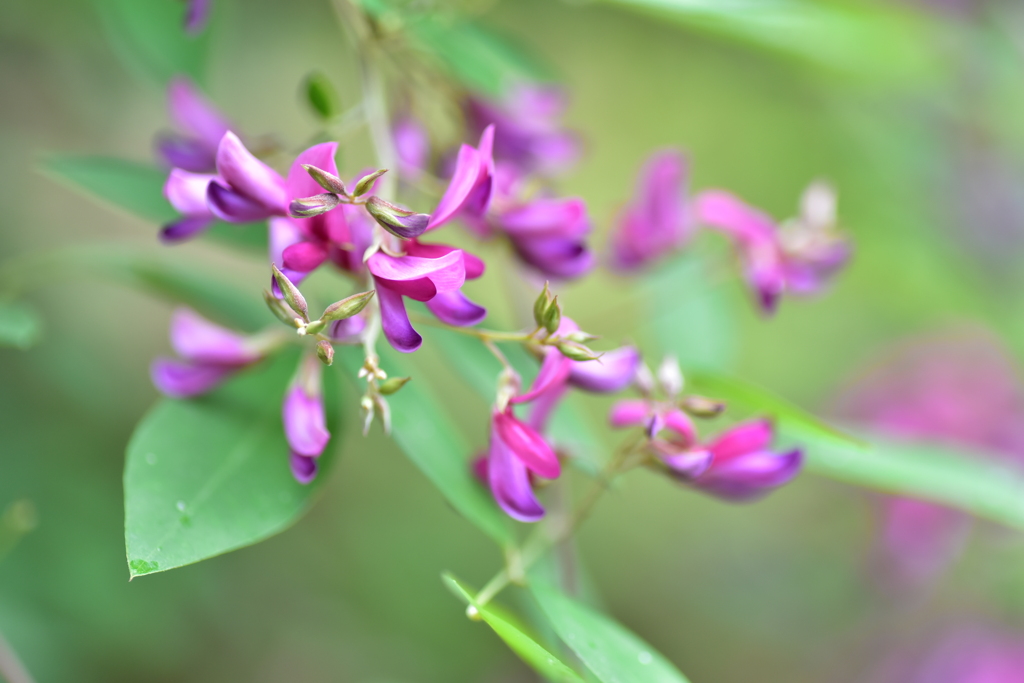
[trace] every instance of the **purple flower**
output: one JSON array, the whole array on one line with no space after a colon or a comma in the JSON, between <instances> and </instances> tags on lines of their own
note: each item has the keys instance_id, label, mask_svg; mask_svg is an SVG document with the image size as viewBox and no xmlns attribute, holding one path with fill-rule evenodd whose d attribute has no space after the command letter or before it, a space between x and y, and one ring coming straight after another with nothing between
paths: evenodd
<instances>
[{"instance_id":1,"label":"purple flower","mask_svg":"<svg viewBox=\"0 0 1024 683\"><path fill-rule=\"evenodd\" d=\"M184 27L187 34L194 36L202 32L205 28L208 22L212 4L212 0L187 0L187 4L184 22Z\"/></svg>"},{"instance_id":2,"label":"purple flower","mask_svg":"<svg viewBox=\"0 0 1024 683\"><path fill-rule=\"evenodd\" d=\"M803 195L800 217L790 221L780 230L768 215L749 206L728 192L717 190L702 192L696 200L696 213L702 222L733 237L749 285L756 294L762 310L769 314L775 311L779 297L785 290L799 295L819 292L826 283L848 260L851 251L848 243L835 229L834 193L823 183L814 183Z\"/></svg>"},{"instance_id":3,"label":"purple flower","mask_svg":"<svg viewBox=\"0 0 1024 683\"><path fill-rule=\"evenodd\" d=\"M643 426L648 438L648 448L667 468L672 477L684 482L692 482L709 469L714 457L709 449L698 444L696 431L690 417L671 403L658 404L648 400L632 399L617 402L610 411L609 420L612 427L619 428L634 426Z\"/></svg>"},{"instance_id":4,"label":"purple flower","mask_svg":"<svg viewBox=\"0 0 1024 683\"><path fill-rule=\"evenodd\" d=\"M290 465L296 480L303 484L311 483L317 472L316 460L322 454L330 438L326 425L325 411L321 383L321 362L314 356L305 356L295 377L286 391L282 408L282 416L285 435L290 448Z\"/></svg>"},{"instance_id":5,"label":"purple flower","mask_svg":"<svg viewBox=\"0 0 1024 683\"><path fill-rule=\"evenodd\" d=\"M575 135L560 128L560 119L566 106L564 94L557 87L524 83L512 88L502 102L493 102L475 98L468 99L465 106L466 117L471 129L481 131L487 126L496 125L497 132L494 142L494 152L497 159L514 164L521 172L557 173L572 165L579 156L579 141Z\"/></svg>"},{"instance_id":6,"label":"purple flower","mask_svg":"<svg viewBox=\"0 0 1024 683\"><path fill-rule=\"evenodd\" d=\"M613 266L621 270L634 270L647 265L681 247L693 233L693 222L687 212L685 188L688 172L686 161L682 154L674 150L662 150L652 155L645 165L638 181L634 199L620 215L611 243Z\"/></svg>"},{"instance_id":7,"label":"purple flower","mask_svg":"<svg viewBox=\"0 0 1024 683\"><path fill-rule=\"evenodd\" d=\"M402 116L392 125L392 133L399 163L399 171L402 176L416 177L421 174L427 166L430 156L430 142L427 132L419 121L411 116Z\"/></svg>"},{"instance_id":8,"label":"purple flower","mask_svg":"<svg viewBox=\"0 0 1024 683\"><path fill-rule=\"evenodd\" d=\"M381 311L383 332L393 347L402 352L413 352L421 346L422 338L410 324L403 297L425 302L429 310L442 321L450 325L469 326L479 323L486 315L486 310L467 299L460 290L465 280L480 277L485 269L483 261L468 253L447 245L423 244L413 239L402 243L407 252L401 256L393 256L379 250L368 259L367 266L374 278Z\"/></svg>"},{"instance_id":9,"label":"purple flower","mask_svg":"<svg viewBox=\"0 0 1024 683\"><path fill-rule=\"evenodd\" d=\"M493 412L490 444L486 466L487 479L493 495L500 507L512 518L525 522L536 522L544 516L545 510L536 499L531 482L530 473L549 479L557 478L561 472L561 466L556 453L538 432L515 417L510 409Z\"/></svg>"},{"instance_id":10,"label":"purple flower","mask_svg":"<svg viewBox=\"0 0 1024 683\"><path fill-rule=\"evenodd\" d=\"M773 436L773 426L769 420L755 420L736 425L719 436L705 447L712 455L711 465L690 483L693 487L721 498L736 501L753 500L790 481L798 474L802 466L803 457L800 450L778 453L769 449Z\"/></svg>"},{"instance_id":11,"label":"purple flower","mask_svg":"<svg viewBox=\"0 0 1024 683\"><path fill-rule=\"evenodd\" d=\"M483 131L477 149L464 144L460 147L454 172L446 190L431 216L427 230L435 229L453 218L460 216L472 219L477 219L485 214L490 204L494 185L494 164L492 150L495 131L494 126L488 126Z\"/></svg>"},{"instance_id":12,"label":"purple flower","mask_svg":"<svg viewBox=\"0 0 1024 683\"><path fill-rule=\"evenodd\" d=\"M212 213L223 220L230 222L246 222L263 220L273 216L287 216L289 203L284 179L275 171L250 153L236 135L229 131L223 137L218 146L216 158L217 177L207 187L207 203Z\"/></svg>"},{"instance_id":13,"label":"purple flower","mask_svg":"<svg viewBox=\"0 0 1024 683\"><path fill-rule=\"evenodd\" d=\"M170 332L171 346L181 359L157 358L151 366L151 377L156 387L164 394L176 398L189 397L205 393L241 369L262 359L268 349L257 338L246 337L208 321L189 309L181 308L176 310L172 318Z\"/></svg>"},{"instance_id":14,"label":"purple flower","mask_svg":"<svg viewBox=\"0 0 1024 683\"><path fill-rule=\"evenodd\" d=\"M959 629L949 634L923 656L905 666L895 666L888 676L883 676L882 680L903 683L1017 683L1024 680L1024 638L1019 634L1011 633L985 626L972 626Z\"/></svg>"},{"instance_id":15,"label":"purple flower","mask_svg":"<svg viewBox=\"0 0 1024 683\"><path fill-rule=\"evenodd\" d=\"M206 199L207 189L216 176L211 174L194 173L175 168L170 173L163 189L164 195L175 210L182 214L181 218L162 227L159 238L166 243L176 243L190 239L205 231L214 222L215 217L208 207Z\"/></svg>"},{"instance_id":16,"label":"purple flower","mask_svg":"<svg viewBox=\"0 0 1024 683\"><path fill-rule=\"evenodd\" d=\"M196 173L210 173L215 170L217 149L223 136L231 129L231 125L219 110L209 102L192 82L183 77L175 77L168 86L168 107L171 120L181 132L165 134L158 137L157 146L159 153L170 166Z\"/></svg>"}]
</instances>

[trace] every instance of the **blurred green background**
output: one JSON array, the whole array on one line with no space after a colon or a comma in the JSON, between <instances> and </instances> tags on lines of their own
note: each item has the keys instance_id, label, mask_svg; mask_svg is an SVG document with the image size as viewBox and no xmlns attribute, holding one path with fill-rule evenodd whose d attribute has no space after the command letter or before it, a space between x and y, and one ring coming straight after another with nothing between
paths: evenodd
<instances>
[{"instance_id":1,"label":"blurred green background","mask_svg":"<svg viewBox=\"0 0 1024 683\"><path fill-rule=\"evenodd\" d=\"M827 296L811 301L786 300L775 320L761 320L735 285L714 292L730 318L725 328L700 306L681 306L681 357L723 366L823 414L881 350L908 335L965 327L993 330L1018 357L1024 352L1024 270L1024 7L982 0L950 8L899 3L807 4L849 18L855 48L836 62L816 43L804 50L768 25L738 29L711 16L681 22L612 4L509 0L471 3L470 11L547 62L572 96L567 122L587 141L583 162L559 187L589 201L600 247L645 155L664 145L689 150L695 188L725 186L779 217L793 214L800 191L812 178L827 177L839 188L841 222L856 243L856 259ZM125 442L156 394L147 377L150 358L167 350L168 305L76 273L31 292L46 320L45 339L28 353L0 348L0 510L21 499L34 505L39 524L0 559L0 629L39 681L474 681L504 683L536 679L487 628L467 619L438 578L447 569L480 586L501 563L497 549L450 509L423 476L378 432L363 440L349 423L329 479L312 511L292 529L255 547L129 583L124 557L121 478ZM636 473L604 501L579 537L580 560L604 606L699 682L786 681L790 683L870 681L880 662L952 623L983 618L1014 626L1024 621L1024 545L1018 535L991 527L973 535L967 553L932 586L893 595L880 588L871 567L879 522L875 495L810 475L753 506L732 506L691 493L647 473ZM0 254L4 259L68 245L120 243L167 255L151 225L90 201L36 172L46 152L94 153L150 161L154 132L167 127L164 92L117 59L91 2L14 2L0 4ZM245 130L299 147L317 132L317 123L299 98L300 82L315 67L329 74L347 105L359 99L351 53L325 1L217 1L208 94ZM656 359L663 349L633 303L641 290L604 271L564 289L563 299L578 323L613 342L634 339ZM172 248L174 258L219 270L254 292L264 285L265 265L205 241ZM437 371L447 400L478 446L486 439L484 406L456 376ZM466 291L496 311L491 326L518 324L502 290L509 282L500 266ZM349 172L369 164L369 148L357 140L342 152ZM657 273L645 286L689 287ZM608 401L586 399L597 422Z\"/></svg>"}]
</instances>

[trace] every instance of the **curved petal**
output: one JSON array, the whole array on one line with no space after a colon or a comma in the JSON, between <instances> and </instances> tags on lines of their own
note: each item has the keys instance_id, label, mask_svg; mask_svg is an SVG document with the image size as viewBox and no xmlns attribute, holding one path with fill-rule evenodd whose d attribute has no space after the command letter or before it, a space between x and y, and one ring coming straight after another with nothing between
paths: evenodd
<instances>
[{"instance_id":1,"label":"curved petal","mask_svg":"<svg viewBox=\"0 0 1024 683\"><path fill-rule=\"evenodd\" d=\"M774 221L766 214L751 207L732 194L721 190L709 190L698 195L695 201L696 213L700 221L742 240L773 239L776 231Z\"/></svg>"},{"instance_id":2,"label":"curved petal","mask_svg":"<svg viewBox=\"0 0 1024 683\"><path fill-rule=\"evenodd\" d=\"M282 258L285 269L307 273L314 271L327 259L328 253L323 245L311 242L300 242L283 249Z\"/></svg>"},{"instance_id":3,"label":"curved petal","mask_svg":"<svg viewBox=\"0 0 1024 683\"><path fill-rule=\"evenodd\" d=\"M556 479L561 474L561 465L555 452L539 433L515 417L509 412L496 412L493 417L494 431L522 463L530 470L539 475L548 479Z\"/></svg>"},{"instance_id":4,"label":"curved petal","mask_svg":"<svg viewBox=\"0 0 1024 683\"><path fill-rule=\"evenodd\" d=\"M237 192L256 204L263 206L269 214L286 215L288 211L288 200L285 189L285 183L279 174L250 153L235 134L229 131L224 135L219 144L217 154L217 173Z\"/></svg>"},{"instance_id":5,"label":"curved petal","mask_svg":"<svg viewBox=\"0 0 1024 683\"><path fill-rule=\"evenodd\" d=\"M429 300L437 291L451 291L460 289L465 282L465 268L462 251L456 249L439 258L425 258L408 255L395 257L378 250L367 262L367 266L374 276L389 281L392 288L404 295L423 301ZM424 281L430 284L425 286Z\"/></svg>"},{"instance_id":6,"label":"curved petal","mask_svg":"<svg viewBox=\"0 0 1024 683\"><path fill-rule=\"evenodd\" d=\"M186 241L206 231L212 224L214 220L212 217L187 217L166 225L162 227L159 233L159 239L166 244L173 244Z\"/></svg>"},{"instance_id":7,"label":"curved petal","mask_svg":"<svg viewBox=\"0 0 1024 683\"><path fill-rule=\"evenodd\" d=\"M215 180L218 176L210 174L193 173L176 168L171 171L163 188L163 193L174 209L184 215L191 217L208 217L212 216L207 200L207 189L211 182Z\"/></svg>"},{"instance_id":8,"label":"curved petal","mask_svg":"<svg viewBox=\"0 0 1024 683\"><path fill-rule=\"evenodd\" d=\"M639 352L635 347L627 346L605 353L597 360L572 362L569 380L573 385L587 391L601 393L613 393L623 390L631 384L641 361Z\"/></svg>"},{"instance_id":9,"label":"curved petal","mask_svg":"<svg viewBox=\"0 0 1024 683\"><path fill-rule=\"evenodd\" d=\"M426 167L430 154L430 140L421 123L413 117L406 116L399 119L392 127L392 134L400 164L400 169L403 175L417 176Z\"/></svg>"},{"instance_id":10,"label":"curved petal","mask_svg":"<svg viewBox=\"0 0 1024 683\"><path fill-rule=\"evenodd\" d=\"M686 236L687 227L685 213L683 186L687 172L686 162L682 154L675 150L668 149L655 153L648 161L642 175L641 184L637 189L640 208L647 224L647 230L657 236L657 241L666 246L679 244Z\"/></svg>"},{"instance_id":11,"label":"curved petal","mask_svg":"<svg viewBox=\"0 0 1024 683\"><path fill-rule=\"evenodd\" d=\"M646 423L650 415L651 411L648 403L641 399L627 399L616 402L613 406L609 414L609 422L612 427L619 428L642 425Z\"/></svg>"},{"instance_id":12,"label":"curved petal","mask_svg":"<svg viewBox=\"0 0 1024 683\"><path fill-rule=\"evenodd\" d=\"M663 416L665 427L676 433L686 444L695 443L697 440L697 433L692 421L686 413L678 409L673 409L666 412Z\"/></svg>"},{"instance_id":13,"label":"curved petal","mask_svg":"<svg viewBox=\"0 0 1024 683\"><path fill-rule=\"evenodd\" d=\"M233 367L198 364L169 358L156 358L151 365L151 379L160 392L172 398L186 398L206 393L217 386L238 369Z\"/></svg>"},{"instance_id":14,"label":"curved petal","mask_svg":"<svg viewBox=\"0 0 1024 683\"><path fill-rule=\"evenodd\" d=\"M739 501L755 499L778 487L791 481L799 472L802 466L803 458L800 449L781 454L768 451L751 452L723 463L717 457L707 471L692 483L695 487L722 498Z\"/></svg>"},{"instance_id":15,"label":"curved petal","mask_svg":"<svg viewBox=\"0 0 1024 683\"><path fill-rule=\"evenodd\" d=\"M303 164L311 165L337 176L338 172L335 160L337 142L326 142L312 146L300 153L291 166L285 183L285 187L288 199L307 197L319 194L325 191L309 174L303 167Z\"/></svg>"},{"instance_id":16,"label":"curved petal","mask_svg":"<svg viewBox=\"0 0 1024 683\"><path fill-rule=\"evenodd\" d=\"M207 190L207 203L211 212L217 217L228 222L251 222L265 219L270 215L264 206L224 186L217 180L209 183Z\"/></svg>"},{"instance_id":17,"label":"curved petal","mask_svg":"<svg viewBox=\"0 0 1024 683\"><path fill-rule=\"evenodd\" d=\"M786 273L780 252L774 242L765 240L753 240L742 247L741 252L746 279L756 295L761 309L768 314L773 313L786 285Z\"/></svg>"},{"instance_id":18,"label":"curved petal","mask_svg":"<svg viewBox=\"0 0 1024 683\"><path fill-rule=\"evenodd\" d=\"M172 167L195 173L208 173L215 170L215 146L211 149L198 139L171 133L157 136L156 145L157 153Z\"/></svg>"},{"instance_id":19,"label":"curved petal","mask_svg":"<svg viewBox=\"0 0 1024 683\"><path fill-rule=\"evenodd\" d=\"M564 384L567 380L571 371L572 361L556 350L550 348L545 354L542 364L532 385L527 392L512 399L512 403L521 403L530 401L547 391Z\"/></svg>"},{"instance_id":20,"label":"curved petal","mask_svg":"<svg viewBox=\"0 0 1024 683\"><path fill-rule=\"evenodd\" d=\"M521 522L536 522L543 518L545 511L536 498L532 489L527 469L502 439L496 428L492 428L490 448L487 463L487 475L491 491L498 505L511 517Z\"/></svg>"},{"instance_id":21,"label":"curved petal","mask_svg":"<svg viewBox=\"0 0 1024 683\"><path fill-rule=\"evenodd\" d=\"M455 216L462 207L474 188L480 171L481 162L480 153L475 149L465 144L460 147L454 173L445 192L431 216L427 231L440 226Z\"/></svg>"},{"instance_id":22,"label":"curved petal","mask_svg":"<svg viewBox=\"0 0 1024 683\"><path fill-rule=\"evenodd\" d=\"M232 127L220 111L207 99L193 83L184 77L179 76L172 79L168 89L168 105L170 117L177 127L196 137L208 151L211 160L222 138Z\"/></svg>"},{"instance_id":23,"label":"curved petal","mask_svg":"<svg viewBox=\"0 0 1024 683\"><path fill-rule=\"evenodd\" d=\"M709 449L714 453L718 463L723 463L745 454L766 449L772 441L774 430L771 420L765 419L758 419L738 424L720 435L709 445Z\"/></svg>"},{"instance_id":24,"label":"curved petal","mask_svg":"<svg viewBox=\"0 0 1024 683\"><path fill-rule=\"evenodd\" d=\"M540 198L533 201L501 213L498 222L503 230L514 236L539 236L556 234L566 238L580 238L591 229L584 200L577 198Z\"/></svg>"},{"instance_id":25,"label":"curved petal","mask_svg":"<svg viewBox=\"0 0 1024 683\"><path fill-rule=\"evenodd\" d=\"M187 5L185 19L185 31L190 35L194 36L201 32L205 27L208 21L211 8L212 0L188 0Z\"/></svg>"},{"instance_id":26,"label":"curved petal","mask_svg":"<svg viewBox=\"0 0 1024 683\"><path fill-rule=\"evenodd\" d=\"M487 309L471 301L459 290L453 291L440 291L426 303L426 307L440 320L446 324L465 327L475 325L482 321L487 316Z\"/></svg>"},{"instance_id":27,"label":"curved petal","mask_svg":"<svg viewBox=\"0 0 1024 683\"><path fill-rule=\"evenodd\" d=\"M231 366L242 366L256 361L261 357L259 353L248 347L246 337L207 320L188 308L178 308L173 314L170 327L170 339L172 347L179 356L195 363Z\"/></svg>"},{"instance_id":28,"label":"curved petal","mask_svg":"<svg viewBox=\"0 0 1024 683\"><path fill-rule=\"evenodd\" d=\"M659 458L668 466L675 477L685 481L691 481L706 473L713 463L713 454L705 449L690 451L659 453Z\"/></svg>"},{"instance_id":29,"label":"curved petal","mask_svg":"<svg viewBox=\"0 0 1024 683\"><path fill-rule=\"evenodd\" d=\"M528 425L539 433L543 433L547 428L547 423L551 415L569 389L567 384L559 383L551 386L549 390L540 393L532 402L528 418Z\"/></svg>"},{"instance_id":30,"label":"curved petal","mask_svg":"<svg viewBox=\"0 0 1024 683\"><path fill-rule=\"evenodd\" d=\"M366 319L361 313L351 317L334 321L329 328L329 336L338 343L349 344L359 343L361 340L361 334L366 326Z\"/></svg>"},{"instance_id":31,"label":"curved petal","mask_svg":"<svg viewBox=\"0 0 1024 683\"><path fill-rule=\"evenodd\" d=\"M289 465L294 478L301 484L305 485L311 483L316 477L318 470L318 464L316 458L302 455L291 450L289 457Z\"/></svg>"},{"instance_id":32,"label":"curved petal","mask_svg":"<svg viewBox=\"0 0 1024 683\"><path fill-rule=\"evenodd\" d=\"M282 407L282 416L285 435L292 450L297 454L309 457L319 457L331 438L325 423L325 414L322 395L311 396L299 385L292 385L285 396Z\"/></svg>"},{"instance_id":33,"label":"curved petal","mask_svg":"<svg viewBox=\"0 0 1024 683\"><path fill-rule=\"evenodd\" d=\"M415 330L409 321L402 295L383 285L378 280L377 295L381 311L381 321L384 334L391 345L398 351L407 353L415 351L422 345L422 337Z\"/></svg>"},{"instance_id":34,"label":"curved petal","mask_svg":"<svg viewBox=\"0 0 1024 683\"><path fill-rule=\"evenodd\" d=\"M562 279L572 279L580 277L590 271L595 263L593 254L583 242L558 236L548 237L513 238L512 244L517 254L522 261L531 266L547 277Z\"/></svg>"}]
</instances>

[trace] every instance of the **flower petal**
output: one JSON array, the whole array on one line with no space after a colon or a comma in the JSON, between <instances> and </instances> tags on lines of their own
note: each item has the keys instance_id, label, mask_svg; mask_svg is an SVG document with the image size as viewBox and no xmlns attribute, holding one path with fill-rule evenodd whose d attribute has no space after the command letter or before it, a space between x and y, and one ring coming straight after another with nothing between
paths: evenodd
<instances>
[{"instance_id":1,"label":"flower petal","mask_svg":"<svg viewBox=\"0 0 1024 683\"><path fill-rule=\"evenodd\" d=\"M493 417L494 430L520 461L530 470L539 475L548 479L556 479L561 474L561 465L555 452L540 434L508 412L496 412Z\"/></svg>"},{"instance_id":2,"label":"flower petal","mask_svg":"<svg viewBox=\"0 0 1024 683\"><path fill-rule=\"evenodd\" d=\"M333 321L329 329L329 336L338 343L349 344L359 343L361 340L361 334L366 326L366 319L362 314L358 314L349 318Z\"/></svg>"},{"instance_id":3,"label":"flower petal","mask_svg":"<svg viewBox=\"0 0 1024 683\"><path fill-rule=\"evenodd\" d=\"M491 491L498 505L511 517L521 522L536 522L543 518L545 511L537 500L532 488L527 469L513 453L510 447L503 441L496 428L492 428L490 448L487 463L487 475Z\"/></svg>"},{"instance_id":4,"label":"flower petal","mask_svg":"<svg viewBox=\"0 0 1024 683\"><path fill-rule=\"evenodd\" d=\"M531 401L545 392L562 385L568 380L573 362L556 350L550 348L546 351L543 361L533 384L527 392L512 399L512 403L521 403Z\"/></svg>"},{"instance_id":5,"label":"flower petal","mask_svg":"<svg viewBox=\"0 0 1024 683\"><path fill-rule=\"evenodd\" d=\"M751 207L732 194L721 190L709 190L698 195L695 201L696 214L703 223L726 232L741 240L774 239L776 230L774 221L766 214Z\"/></svg>"},{"instance_id":6,"label":"flower petal","mask_svg":"<svg viewBox=\"0 0 1024 683\"><path fill-rule=\"evenodd\" d=\"M384 334L391 345L398 351L407 353L415 351L422 345L422 337L415 330L409 321L402 295L378 281L377 294L381 311L381 321Z\"/></svg>"},{"instance_id":7,"label":"flower petal","mask_svg":"<svg viewBox=\"0 0 1024 683\"><path fill-rule=\"evenodd\" d=\"M157 153L172 167L195 173L208 173L215 170L215 146L211 149L198 139L172 133L158 135L156 142Z\"/></svg>"},{"instance_id":8,"label":"flower petal","mask_svg":"<svg viewBox=\"0 0 1024 683\"><path fill-rule=\"evenodd\" d=\"M214 220L212 217L187 217L166 225L161 228L159 235L160 240L166 244L173 244L186 241L200 234L208 229L212 224Z\"/></svg>"},{"instance_id":9,"label":"flower petal","mask_svg":"<svg viewBox=\"0 0 1024 683\"><path fill-rule=\"evenodd\" d=\"M285 187L288 199L301 198L319 194L325 191L309 174L303 167L303 164L315 166L336 176L338 175L335 159L337 148L337 142L326 142L312 146L300 153L291 166L286 180Z\"/></svg>"},{"instance_id":10,"label":"flower petal","mask_svg":"<svg viewBox=\"0 0 1024 683\"><path fill-rule=\"evenodd\" d=\"M501 213L499 220L502 229L513 236L536 236L556 234L566 238L580 238L591 230L585 201L578 198L540 198Z\"/></svg>"},{"instance_id":11,"label":"flower petal","mask_svg":"<svg viewBox=\"0 0 1024 683\"><path fill-rule=\"evenodd\" d=\"M318 464L316 458L301 455L291 450L289 457L290 468L294 477L299 483L304 485L312 482L316 477L318 470Z\"/></svg>"},{"instance_id":12,"label":"flower petal","mask_svg":"<svg viewBox=\"0 0 1024 683\"><path fill-rule=\"evenodd\" d=\"M651 410L647 402L641 399L627 399L616 402L613 406L609 414L609 421L612 427L619 428L642 425L646 423L650 415Z\"/></svg>"},{"instance_id":13,"label":"flower petal","mask_svg":"<svg viewBox=\"0 0 1024 683\"><path fill-rule=\"evenodd\" d=\"M692 481L705 473L713 463L714 455L706 449L699 449L663 454L659 452L659 458L668 466L675 477L685 481Z\"/></svg>"},{"instance_id":14,"label":"flower petal","mask_svg":"<svg viewBox=\"0 0 1024 683\"><path fill-rule=\"evenodd\" d=\"M238 193L255 203L262 206L268 214L287 215L288 202L284 181L279 174L250 153L235 134L229 131L224 135L219 144L217 154L217 167L219 175Z\"/></svg>"},{"instance_id":15,"label":"flower petal","mask_svg":"<svg viewBox=\"0 0 1024 683\"><path fill-rule=\"evenodd\" d=\"M803 458L800 449L781 454L764 450L748 453L724 462L717 455L710 468L692 483L695 487L722 498L739 501L755 499L792 480L799 472L802 466Z\"/></svg>"},{"instance_id":16,"label":"flower petal","mask_svg":"<svg viewBox=\"0 0 1024 683\"><path fill-rule=\"evenodd\" d=\"M170 327L170 338L172 347L179 356L194 363L230 366L244 366L260 359L260 354L248 347L246 338L241 335L207 320L188 308L178 308L173 314Z\"/></svg>"},{"instance_id":17,"label":"flower petal","mask_svg":"<svg viewBox=\"0 0 1024 683\"><path fill-rule=\"evenodd\" d=\"M635 347L627 346L605 353L597 360L572 362L569 380L576 387L587 391L601 393L613 393L623 390L631 384L641 361L639 352Z\"/></svg>"},{"instance_id":18,"label":"flower petal","mask_svg":"<svg viewBox=\"0 0 1024 683\"><path fill-rule=\"evenodd\" d=\"M678 409L673 409L666 412L663 417L666 428L676 433L686 443L694 443L697 439L697 433L692 421L686 413Z\"/></svg>"},{"instance_id":19,"label":"flower petal","mask_svg":"<svg viewBox=\"0 0 1024 683\"><path fill-rule=\"evenodd\" d=\"M465 327L475 325L482 321L487 316L487 309L471 301L459 290L439 292L433 298L426 302L426 307L440 320L448 325L461 326Z\"/></svg>"},{"instance_id":20,"label":"flower petal","mask_svg":"<svg viewBox=\"0 0 1024 683\"><path fill-rule=\"evenodd\" d=\"M771 420L765 419L759 419L738 424L720 435L710 444L709 449L715 454L716 462L723 463L742 455L752 452L766 449L772 440L774 430Z\"/></svg>"},{"instance_id":21,"label":"flower petal","mask_svg":"<svg viewBox=\"0 0 1024 683\"><path fill-rule=\"evenodd\" d=\"M439 291L451 291L460 289L465 280L465 268L462 250L456 249L439 258L425 258L408 255L395 257L378 250L367 262L368 269L376 277L389 281L389 286L406 296L422 301L427 301Z\"/></svg>"},{"instance_id":22,"label":"flower petal","mask_svg":"<svg viewBox=\"0 0 1024 683\"><path fill-rule=\"evenodd\" d=\"M217 175L194 173L175 168L171 171L163 188L163 193L175 210L184 215L191 217L208 217L213 216L207 203L207 189L211 182L216 179Z\"/></svg>"},{"instance_id":23,"label":"flower petal","mask_svg":"<svg viewBox=\"0 0 1024 683\"><path fill-rule=\"evenodd\" d=\"M168 105L170 117L177 127L198 139L209 152L211 160L222 138L232 127L220 111L210 102L192 82L181 76L173 78L168 88ZM204 3L193 1L192 6Z\"/></svg>"},{"instance_id":24,"label":"flower petal","mask_svg":"<svg viewBox=\"0 0 1024 683\"><path fill-rule=\"evenodd\" d=\"M309 395L301 385L295 384L287 390L282 407L282 416L285 435L293 452L308 457L319 457L331 438L325 423L325 413L322 395Z\"/></svg>"},{"instance_id":25,"label":"flower petal","mask_svg":"<svg viewBox=\"0 0 1024 683\"><path fill-rule=\"evenodd\" d=\"M207 203L211 212L217 217L228 222L249 222L262 220L267 218L269 214L263 205L237 192L222 185L218 180L209 183L207 190Z\"/></svg>"},{"instance_id":26,"label":"flower petal","mask_svg":"<svg viewBox=\"0 0 1024 683\"><path fill-rule=\"evenodd\" d=\"M595 263L593 254L582 241L555 236L547 237L513 238L512 244L517 254L522 261L531 266L547 277L562 279L572 279L580 277L590 271Z\"/></svg>"},{"instance_id":27,"label":"flower petal","mask_svg":"<svg viewBox=\"0 0 1024 683\"><path fill-rule=\"evenodd\" d=\"M160 392L172 398L186 398L206 393L217 386L238 369L233 367L198 364L170 358L156 358L151 365L151 379Z\"/></svg>"},{"instance_id":28,"label":"flower petal","mask_svg":"<svg viewBox=\"0 0 1024 683\"><path fill-rule=\"evenodd\" d=\"M321 244L310 242L301 242L289 246L283 251L282 258L285 269L307 273L312 272L326 260L328 255L327 251Z\"/></svg>"}]
</instances>

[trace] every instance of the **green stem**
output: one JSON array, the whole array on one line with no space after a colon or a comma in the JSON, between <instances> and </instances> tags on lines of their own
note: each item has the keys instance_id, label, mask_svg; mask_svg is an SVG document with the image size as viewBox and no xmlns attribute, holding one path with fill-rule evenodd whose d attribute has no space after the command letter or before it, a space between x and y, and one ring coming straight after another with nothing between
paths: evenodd
<instances>
[{"instance_id":1,"label":"green stem","mask_svg":"<svg viewBox=\"0 0 1024 683\"><path fill-rule=\"evenodd\" d=\"M448 325L428 317L414 314L410 314L410 319L420 324L441 328L464 335L473 336L485 341L528 341L537 330L529 333L521 332L506 332L475 328L465 328Z\"/></svg>"}]
</instances>

